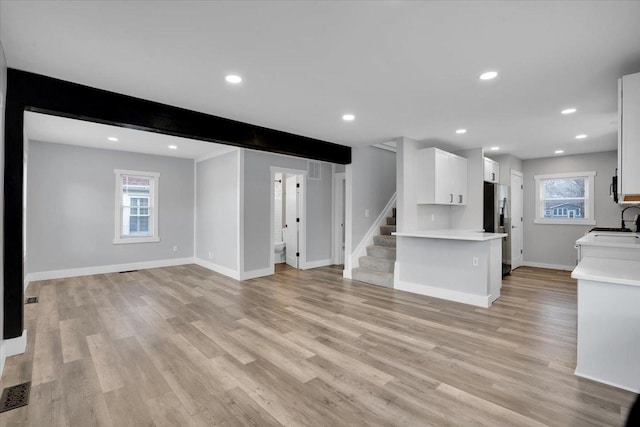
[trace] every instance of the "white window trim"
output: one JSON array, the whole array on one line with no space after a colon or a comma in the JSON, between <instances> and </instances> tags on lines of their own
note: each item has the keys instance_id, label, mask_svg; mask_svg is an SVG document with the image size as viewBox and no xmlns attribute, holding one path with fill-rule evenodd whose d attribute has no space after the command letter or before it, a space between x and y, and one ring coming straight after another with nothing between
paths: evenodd
<instances>
[{"instance_id":1,"label":"white window trim","mask_svg":"<svg viewBox=\"0 0 640 427\"><path fill-rule=\"evenodd\" d=\"M115 179L115 194L114 237L113 244L126 244L160 242L158 220L158 198L159 178L160 174L155 172L136 171L128 170L114 169ZM148 177L153 178L153 193L150 199L150 203L152 223L152 236L136 237L124 237L121 235L122 223L121 205L122 197L122 175L130 175Z\"/></svg>"},{"instance_id":2,"label":"white window trim","mask_svg":"<svg viewBox=\"0 0 640 427\"><path fill-rule=\"evenodd\" d=\"M535 185L535 214L534 223L539 224L550 224L581 225L596 225L595 212L595 189L594 184L596 173L595 171L586 171L582 172L578 172L538 175L534 175ZM544 218L540 217L542 196L540 192L540 183L542 180L564 178L575 178L583 177L587 179L585 192L588 196L585 205L585 219L562 219Z\"/></svg>"}]
</instances>

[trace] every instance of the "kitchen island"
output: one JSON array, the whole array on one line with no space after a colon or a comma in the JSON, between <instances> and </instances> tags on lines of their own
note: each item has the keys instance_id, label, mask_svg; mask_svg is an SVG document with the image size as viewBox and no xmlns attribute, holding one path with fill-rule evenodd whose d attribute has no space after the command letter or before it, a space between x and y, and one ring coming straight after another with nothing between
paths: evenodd
<instances>
[{"instance_id":1,"label":"kitchen island","mask_svg":"<svg viewBox=\"0 0 640 427\"><path fill-rule=\"evenodd\" d=\"M503 233L487 233L479 231L444 229L423 231L392 233L397 236L396 248L397 254L395 266L394 288L406 291L482 307L489 307L500 295L502 276L502 238L508 236Z\"/></svg>"},{"instance_id":2,"label":"kitchen island","mask_svg":"<svg viewBox=\"0 0 640 427\"><path fill-rule=\"evenodd\" d=\"M640 394L640 261L629 259L618 259L599 257L583 257L572 273L572 277L578 280L578 330L576 375L635 392Z\"/></svg>"}]
</instances>

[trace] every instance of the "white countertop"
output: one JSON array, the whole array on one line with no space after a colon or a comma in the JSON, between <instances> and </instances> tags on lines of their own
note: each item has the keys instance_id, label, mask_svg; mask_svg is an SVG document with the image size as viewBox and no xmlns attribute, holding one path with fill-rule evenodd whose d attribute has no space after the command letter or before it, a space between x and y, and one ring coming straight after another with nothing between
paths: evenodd
<instances>
[{"instance_id":1,"label":"white countertop","mask_svg":"<svg viewBox=\"0 0 640 427\"><path fill-rule=\"evenodd\" d=\"M591 257L584 257L572 272L571 277L575 279L579 279L625 285L640 286L640 261L611 259Z\"/></svg>"},{"instance_id":2,"label":"white countertop","mask_svg":"<svg viewBox=\"0 0 640 427\"><path fill-rule=\"evenodd\" d=\"M626 232L613 232L595 231L587 234L576 241L576 245L593 246L598 246L615 247L633 249L640 249L640 233Z\"/></svg>"},{"instance_id":3,"label":"white countertop","mask_svg":"<svg viewBox=\"0 0 640 427\"><path fill-rule=\"evenodd\" d=\"M447 229L442 229L438 230L429 230L409 232L395 232L391 234L402 237L412 237L436 239L462 240L471 241L486 241L496 239L500 239L508 235L504 233L487 233L482 231Z\"/></svg>"}]
</instances>

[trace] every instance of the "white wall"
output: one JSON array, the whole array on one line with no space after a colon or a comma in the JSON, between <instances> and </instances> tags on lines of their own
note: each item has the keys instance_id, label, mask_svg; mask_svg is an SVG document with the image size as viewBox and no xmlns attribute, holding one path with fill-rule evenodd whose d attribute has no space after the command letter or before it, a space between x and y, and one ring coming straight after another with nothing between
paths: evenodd
<instances>
[{"instance_id":1,"label":"white wall","mask_svg":"<svg viewBox=\"0 0 640 427\"><path fill-rule=\"evenodd\" d=\"M194 196L194 164L192 160L58 144L30 141L27 196L27 273L35 273L103 266L188 258L193 258ZM115 198L114 169L159 172L159 230L160 242L114 245ZM179 249L174 253L173 246Z\"/></svg>"},{"instance_id":2,"label":"white wall","mask_svg":"<svg viewBox=\"0 0 640 427\"><path fill-rule=\"evenodd\" d=\"M595 219L598 227L620 227L620 205L615 204L609 196L609 184L617 166L617 153L613 151L605 152L527 160L522 161L524 178L524 260L525 264L543 265L570 268L575 267L577 255L575 247L575 241L586 233L594 225L562 225L534 224L535 212L535 175L587 171L596 171L595 182Z\"/></svg>"},{"instance_id":3,"label":"white wall","mask_svg":"<svg viewBox=\"0 0 640 427\"><path fill-rule=\"evenodd\" d=\"M244 149L244 219L243 223L244 249L244 266L243 273L257 272L265 275L267 270L273 269L271 262L271 187L272 183L271 166L307 171L308 159L298 158ZM306 263L330 263L331 255L332 179L330 163L322 163L321 180L307 180L307 197L306 218L307 222L306 243Z\"/></svg>"},{"instance_id":4,"label":"white wall","mask_svg":"<svg viewBox=\"0 0 640 427\"><path fill-rule=\"evenodd\" d=\"M214 265L208 266L215 270L239 278L240 264L239 256L240 196L240 161L241 151L237 150L196 163L196 258Z\"/></svg>"}]
</instances>

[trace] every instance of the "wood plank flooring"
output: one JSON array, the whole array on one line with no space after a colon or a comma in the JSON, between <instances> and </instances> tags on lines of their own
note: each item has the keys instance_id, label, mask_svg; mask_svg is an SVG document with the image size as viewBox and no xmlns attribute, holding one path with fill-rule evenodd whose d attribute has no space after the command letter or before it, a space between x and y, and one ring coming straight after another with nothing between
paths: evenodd
<instances>
[{"instance_id":1,"label":"wood plank flooring","mask_svg":"<svg viewBox=\"0 0 640 427\"><path fill-rule=\"evenodd\" d=\"M27 353L9 358L0 385L4 387L32 380L30 405L0 414L0 426L82 426L338 425L621 426L636 395L572 375L576 361L576 284L566 272L521 267L503 282L502 296L489 310L373 286L343 279L339 266L303 271L285 269L274 276L238 282L194 265L31 283L26 295L39 297L39 304L25 305L25 322L28 333Z\"/></svg>"}]
</instances>

